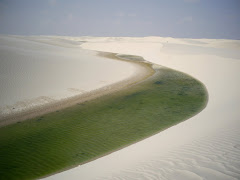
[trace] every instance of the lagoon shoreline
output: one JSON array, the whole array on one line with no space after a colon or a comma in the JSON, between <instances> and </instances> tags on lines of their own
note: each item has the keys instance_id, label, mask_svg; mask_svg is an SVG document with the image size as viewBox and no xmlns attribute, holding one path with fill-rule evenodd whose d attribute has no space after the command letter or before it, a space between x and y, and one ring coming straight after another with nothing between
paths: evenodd
<instances>
[{"instance_id":1,"label":"lagoon shoreline","mask_svg":"<svg viewBox=\"0 0 240 180\"><path fill-rule=\"evenodd\" d=\"M52 102L31 108L23 110L20 112L18 112L6 115L5 117L1 117L0 122L0 128L9 125L16 123L20 123L20 122L40 116L42 116L45 114L57 111L79 104L92 100L105 95L110 94L128 87L138 83L149 77L154 74L154 70L152 69L150 64L128 60L124 60L124 59L118 57L117 54L111 53L98 52L97 54L98 56L114 60L127 62L128 63L134 66L138 70L132 75L119 82L116 82L110 85L105 86L101 88L96 89L89 92L85 92L79 95L76 95L72 97L65 98L65 99Z\"/></svg>"}]
</instances>

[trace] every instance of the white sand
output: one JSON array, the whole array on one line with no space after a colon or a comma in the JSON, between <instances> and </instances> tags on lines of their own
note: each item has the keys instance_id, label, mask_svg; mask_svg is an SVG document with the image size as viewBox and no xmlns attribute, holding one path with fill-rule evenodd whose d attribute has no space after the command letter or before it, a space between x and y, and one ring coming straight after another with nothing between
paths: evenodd
<instances>
[{"instance_id":1,"label":"white sand","mask_svg":"<svg viewBox=\"0 0 240 180\"><path fill-rule=\"evenodd\" d=\"M135 38L95 38L97 39L85 37L83 39L90 42L80 45L84 48L95 50L136 55L143 56L146 60L181 71L189 74L203 82L206 86L209 94L209 102L207 107L199 114L188 120L147 139L94 161L47 178L60 180L63 179L81 179L85 180L94 179L110 180L156 179L199 180L203 179L214 180L240 179L240 71L240 41L230 40L188 39L163 38L157 37Z\"/></svg>"},{"instance_id":2,"label":"white sand","mask_svg":"<svg viewBox=\"0 0 240 180\"><path fill-rule=\"evenodd\" d=\"M84 50L79 46L82 42L70 40L72 38L62 37L50 37L38 36L34 37L0 36L0 119L4 116L33 108L37 106L43 105L64 99L100 88L110 84L124 80L134 75L138 69L137 67L126 62L116 61L101 57L96 56L95 52Z\"/></svg>"}]
</instances>

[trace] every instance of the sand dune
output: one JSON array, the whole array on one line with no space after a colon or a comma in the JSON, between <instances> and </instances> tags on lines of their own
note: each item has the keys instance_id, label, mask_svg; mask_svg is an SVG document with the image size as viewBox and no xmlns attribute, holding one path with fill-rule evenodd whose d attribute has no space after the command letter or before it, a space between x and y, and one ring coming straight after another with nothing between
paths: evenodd
<instances>
[{"instance_id":1,"label":"sand dune","mask_svg":"<svg viewBox=\"0 0 240 180\"><path fill-rule=\"evenodd\" d=\"M186 121L168 129L158 134L126 148L94 161L64 172L49 177L46 179L82 179L86 180L91 179L149 179L192 179L196 180L201 179L240 179L240 120L239 122L240 114L239 110L240 104L240 83L239 79L240 65L240 41L232 40L188 39L181 39L154 37L137 38L93 38L87 37L76 39L90 42L84 43L80 47L92 50L102 51L143 56L148 61L175 69L189 74L203 82L207 88L209 95L209 100L208 105L202 112Z\"/></svg>"},{"instance_id":2,"label":"sand dune","mask_svg":"<svg viewBox=\"0 0 240 180\"><path fill-rule=\"evenodd\" d=\"M81 49L79 45L83 42L79 41L74 41L65 37L53 37L37 36L33 37L13 36L0 36L0 119L9 115L20 112L51 103L81 94L118 82L125 80L135 75L139 68L131 64L120 61L113 61L103 57L96 56L96 52Z\"/></svg>"}]
</instances>

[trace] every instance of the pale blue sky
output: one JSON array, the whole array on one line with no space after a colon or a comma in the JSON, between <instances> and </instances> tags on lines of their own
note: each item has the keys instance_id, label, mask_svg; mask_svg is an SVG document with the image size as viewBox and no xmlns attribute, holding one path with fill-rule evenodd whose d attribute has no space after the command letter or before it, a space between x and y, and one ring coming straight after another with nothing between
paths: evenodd
<instances>
[{"instance_id":1,"label":"pale blue sky","mask_svg":"<svg viewBox=\"0 0 240 180\"><path fill-rule=\"evenodd\" d=\"M176 37L199 38L217 38L240 39L240 0L0 0L0 34L37 35L58 35L81 36L165 36Z\"/></svg>"}]
</instances>

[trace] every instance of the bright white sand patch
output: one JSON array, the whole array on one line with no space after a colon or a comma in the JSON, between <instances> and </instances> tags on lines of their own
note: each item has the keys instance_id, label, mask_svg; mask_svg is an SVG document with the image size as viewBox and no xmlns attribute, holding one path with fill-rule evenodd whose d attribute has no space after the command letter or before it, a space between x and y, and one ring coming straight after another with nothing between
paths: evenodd
<instances>
[{"instance_id":1,"label":"bright white sand patch","mask_svg":"<svg viewBox=\"0 0 240 180\"><path fill-rule=\"evenodd\" d=\"M79 47L80 42L69 39L58 37L24 37L0 36L0 117L3 115L9 114L62 99L81 94L117 82L121 81L132 76L139 69L132 64L96 56L96 53L91 51L83 50Z\"/></svg>"},{"instance_id":2,"label":"bright white sand patch","mask_svg":"<svg viewBox=\"0 0 240 180\"><path fill-rule=\"evenodd\" d=\"M214 180L224 179L240 179L240 108L240 83L239 79L240 75L240 41L231 40L185 39L180 39L153 37L145 38L107 38L94 40L94 38L89 38L91 42L82 44L83 48L95 50L143 56L146 60L187 73L203 82L207 88L209 95L209 102L206 108L199 114L188 120L147 139L126 148L94 161L47 178L48 179L82 179L86 180L93 179L114 180L145 179L185 179L197 180L204 179Z\"/></svg>"}]
</instances>

